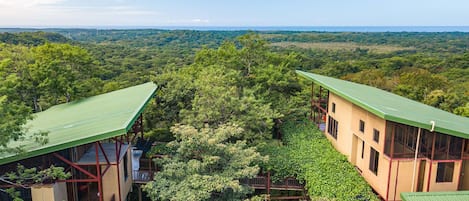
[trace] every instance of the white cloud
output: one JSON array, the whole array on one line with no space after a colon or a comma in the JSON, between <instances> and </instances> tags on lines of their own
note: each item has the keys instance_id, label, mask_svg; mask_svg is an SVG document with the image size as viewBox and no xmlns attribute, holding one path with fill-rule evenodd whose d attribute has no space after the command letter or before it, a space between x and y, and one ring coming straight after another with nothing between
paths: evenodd
<instances>
[{"instance_id":1,"label":"white cloud","mask_svg":"<svg viewBox=\"0 0 469 201\"><path fill-rule=\"evenodd\" d=\"M23 26L96 26L100 25L109 26L123 26L149 24L160 15L155 11L119 4L111 4L107 6L75 6L66 4L64 0L16 0L12 1L6 0L0 0L0 27Z\"/></svg>"},{"instance_id":2,"label":"white cloud","mask_svg":"<svg viewBox=\"0 0 469 201\"><path fill-rule=\"evenodd\" d=\"M209 20L207 19L192 19L191 22L196 23L209 23Z\"/></svg>"},{"instance_id":3,"label":"white cloud","mask_svg":"<svg viewBox=\"0 0 469 201\"><path fill-rule=\"evenodd\" d=\"M2 6L1 10L3 10L7 8L12 8L29 7L33 7L43 5L53 5L58 4L64 2L64 0L0 0L0 5Z\"/></svg>"}]
</instances>

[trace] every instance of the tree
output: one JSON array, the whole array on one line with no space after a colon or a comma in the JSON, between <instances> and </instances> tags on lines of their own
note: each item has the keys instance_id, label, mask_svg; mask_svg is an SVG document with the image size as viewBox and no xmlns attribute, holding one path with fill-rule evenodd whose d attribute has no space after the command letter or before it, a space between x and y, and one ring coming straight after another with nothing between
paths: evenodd
<instances>
[{"instance_id":1,"label":"tree","mask_svg":"<svg viewBox=\"0 0 469 201\"><path fill-rule=\"evenodd\" d=\"M446 89L447 83L447 79L440 75L434 75L427 71L422 69L409 69L408 68L409 72L405 72L401 74L399 80L399 84L394 88L393 92L399 95L401 95L417 101L423 101L425 97L429 95L433 91L438 89L442 90Z\"/></svg>"},{"instance_id":2,"label":"tree","mask_svg":"<svg viewBox=\"0 0 469 201\"><path fill-rule=\"evenodd\" d=\"M455 114L467 117L469 117L469 103L465 103L467 104L464 106L459 107L454 110L454 112Z\"/></svg>"},{"instance_id":3,"label":"tree","mask_svg":"<svg viewBox=\"0 0 469 201\"><path fill-rule=\"evenodd\" d=\"M38 112L50 106L65 102L69 102L72 98L76 99L88 95L88 91L93 91L88 87L96 87L90 86L86 80L91 77L93 71L92 66L94 61L87 51L81 48L67 44L46 44L31 48L20 46L16 46L6 45L0 49L0 70L4 77L8 78L3 84L9 88L11 88L13 93L7 94L11 99L18 100L31 107L34 112Z\"/></svg>"},{"instance_id":4,"label":"tree","mask_svg":"<svg viewBox=\"0 0 469 201\"><path fill-rule=\"evenodd\" d=\"M267 139L271 137L271 129L273 125L273 119L280 117L280 114L276 113L271 109L269 104L265 104L256 97L251 89L241 89L236 86L236 79L239 75L237 70L227 69L221 66L208 66L200 70L193 84L195 91L191 109L181 109L182 123L189 124L201 129L206 124L216 127L230 122L235 123L245 130L239 137L250 142L258 140Z\"/></svg>"},{"instance_id":5,"label":"tree","mask_svg":"<svg viewBox=\"0 0 469 201\"><path fill-rule=\"evenodd\" d=\"M154 180L148 183L144 188L152 200L191 200L195 201L200 200L242 200L251 191L250 187L240 184L238 179L243 178L252 178L258 173L259 168L256 163L267 160L263 157L252 147L246 148L246 141L240 141L233 142L229 139L235 138L244 131L235 125L226 124L215 129L207 126L201 129L197 129L191 126L183 125L176 125L170 128L176 139L167 145L174 150L174 154L167 158L159 159L159 161L163 166L162 171L155 175Z\"/></svg>"},{"instance_id":6,"label":"tree","mask_svg":"<svg viewBox=\"0 0 469 201\"><path fill-rule=\"evenodd\" d=\"M37 72L37 77L33 77L33 79L39 79L39 86L47 92L47 100L53 105L64 102L69 102L74 97L80 94L80 83L84 80L90 78L92 74L92 68L93 60L90 54L85 50L81 48L67 44L51 44L47 43L47 44L36 47L32 49L35 61L30 70Z\"/></svg>"},{"instance_id":7,"label":"tree","mask_svg":"<svg viewBox=\"0 0 469 201\"><path fill-rule=\"evenodd\" d=\"M24 140L25 134L25 130L22 126L27 120L31 118L30 114L30 110L24 105L20 103L16 102L11 102L6 95L0 97L0 152L10 152L15 151L17 152L21 150L17 147L7 147L8 143L13 140L16 141L20 140Z\"/></svg>"},{"instance_id":8,"label":"tree","mask_svg":"<svg viewBox=\"0 0 469 201\"><path fill-rule=\"evenodd\" d=\"M233 78L239 90L249 89L256 98L262 103L270 106L273 111L281 115L273 118L276 120L284 116L287 118L291 115L296 115L297 110L291 110L292 106L297 104L294 97L303 90L298 82L294 69L300 64L297 54L293 53L282 54L270 51L268 44L260 35L250 33L239 37L233 42L226 42L217 49L204 49L196 53L194 65L202 67L213 66L220 66L237 72L237 76Z\"/></svg>"}]
</instances>

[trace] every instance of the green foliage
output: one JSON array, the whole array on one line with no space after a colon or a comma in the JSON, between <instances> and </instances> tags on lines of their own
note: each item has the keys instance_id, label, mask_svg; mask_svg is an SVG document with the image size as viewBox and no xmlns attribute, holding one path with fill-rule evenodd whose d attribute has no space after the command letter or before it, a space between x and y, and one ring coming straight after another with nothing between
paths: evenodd
<instances>
[{"instance_id":1,"label":"green foliage","mask_svg":"<svg viewBox=\"0 0 469 201\"><path fill-rule=\"evenodd\" d=\"M313 199L350 200L379 200L372 191L370 187L347 160L345 156L336 151L331 144L314 125L305 121L303 122L286 122L283 126L284 141L285 145L274 146L270 145L265 145L260 148L261 153L270 155L269 162L262 166L274 172L274 178L279 179L289 176L293 176L300 180L304 181L309 194Z\"/></svg>"},{"instance_id":2,"label":"green foliage","mask_svg":"<svg viewBox=\"0 0 469 201\"><path fill-rule=\"evenodd\" d=\"M63 167L56 167L52 165L48 168L41 170L36 169L38 168L27 168L20 164L19 163L15 172L9 172L3 175L2 179L6 180L11 181L17 184L22 185L38 184L46 182L53 182L59 179L67 179L72 175L69 173L65 173Z\"/></svg>"},{"instance_id":3,"label":"green foliage","mask_svg":"<svg viewBox=\"0 0 469 201\"><path fill-rule=\"evenodd\" d=\"M266 158L261 156L253 147L247 148L244 141L231 142L230 139L239 135L244 131L236 126L232 125L223 125L216 129L208 127L197 129L191 126L177 125L171 128L176 140L169 143L168 146L175 150L175 154L170 157L157 160L163 166L162 171L155 175L154 180L146 185L144 189L152 200L242 200L251 190L249 187L241 185L238 180L240 178L252 178L258 173L259 168L255 163L266 160Z\"/></svg>"},{"instance_id":4,"label":"green foliage","mask_svg":"<svg viewBox=\"0 0 469 201\"><path fill-rule=\"evenodd\" d=\"M33 184L52 183L58 180L68 179L72 175L69 173L65 173L63 167L56 167L52 165L48 168L40 170L36 168L27 168L20 164L19 163L15 172L8 172L1 176L0 177L2 181L14 185L22 187L29 186ZM20 197L20 193L14 188L8 188L10 189L3 190L15 201L24 201Z\"/></svg>"},{"instance_id":5,"label":"green foliage","mask_svg":"<svg viewBox=\"0 0 469 201\"><path fill-rule=\"evenodd\" d=\"M254 96L252 90L248 89L240 89L236 87L235 79L239 76L236 71L217 66L209 66L200 70L194 84L195 93L191 109L181 109L182 123L193 125L200 128L206 124L216 126L222 125L231 122L239 126L245 130L239 138L251 141L269 138L271 135L271 129L273 125L273 119L278 117L279 114L274 113L268 104L264 104Z\"/></svg>"},{"instance_id":6,"label":"green foliage","mask_svg":"<svg viewBox=\"0 0 469 201\"><path fill-rule=\"evenodd\" d=\"M161 86L159 96L160 117L167 126L180 122L193 125L201 129L205 123L214 126L225 124L229 122L235 123L245 130L242 138L251 142L270 138L275 119L282 118L282 113L290 115L298 111L295 107L290 107L300 99L291 98L301 91L300 85L296 83L296 76L291 65L296 62L294 53L286 56L267 52L266 42L255 35L249 34L238 38L239 49L235 43L229 42L225 43L218 49L211 49L205 48L196 53L194 65L177 69L172 66L164 73L157 76L156 83Z\"/></svg>"},{"instance_id":7,"label":"green foliage","mask_svg":"<svg viewBox=\"0 0 469 201\"><path fill-rule=\"evenodd\" d=\"M441 89L445 89L447 84L447 80L442 76L437 75L433 75L429 72L425 70L417 69L419 70L412 70L409 72L405 72L401 74L399 79L399 83L393 91L394 93L419 101L423 101L425 97L429 95L433 90Z\"/></svg>"},{"instance_id":8,"label":"green foliage","mask_svg":"<svg viewBox=\"0 0 469 201\"><path fill-rule=\"evenodd\" d=\"M12 102L8 100L7 96L0 96L0 134L1 132L0 139L0 153L8 151L19 151L19 148L7 147L8 142L11 140L22 140L24 137L24 129L22 126L27 120L31 118L30 115L30 110L25 106L20 103Z\"/></svg>"},{"instance_id":9,"label":"green foliage","mask_svg":"<svg viewBox=\"0 0 469 201\"><path fill-rule=\"evenodd\" d=\"M469 117L469 103L465 103L467 104L464 106L459 107L454 110L454 114L455 113L462 116Z\"/></svg>"},{"instance_id":10,"label":"green foliage","mask_svg":"<svg viewBox=\"0 0 469 201\"><path fill-rule=\"evenodd\" d=\"M31 107L35 113L54 105L65 102L69 102L72 98L77 99L81 97L87 96L96 83L96 79L86 80L92 77L92 71L93 60L87 51L78 47L67 44L50 44L46 44L30 48L19 46L12 46L6 45L0 46L0 76L5 78L2 87L7 89L6 94L12 99L23 103Z\"/></svg>"},{"instance_id":11,"label":"green foliage","mask_svg":"<svg viewBox=\"0 0 469 201\"><path fill-rule=\"evenodd\" d=\"M46 42L65 43L70 41L62 35L57 33L45 32L40 31L38 32L22 32L13 34L8 32L0 33L0 42L7 43L7 44L22 45L34 46L41 45L45 44Z\"/></svg>"}]
</instances>

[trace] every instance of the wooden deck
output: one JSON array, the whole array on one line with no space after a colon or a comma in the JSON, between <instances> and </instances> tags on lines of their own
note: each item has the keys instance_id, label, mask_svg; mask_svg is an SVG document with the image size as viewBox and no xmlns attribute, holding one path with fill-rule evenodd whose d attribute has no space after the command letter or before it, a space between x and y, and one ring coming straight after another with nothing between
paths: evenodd
<instances>
[{"instance_id":1,"label":"wooden deck","mask_svg":"<svg viewBox=\"0 0 469 201\"><path fill-rule=\"evenodd\" d=\"M154 171L142 170L137 170L139 171L134 171L132 177L133 175L133 183L140 184L145 184L152 180L153 179Z\"/></svg>"},{"instance_id":2,"label":"wooden deck","mask_svg":"<svg viewBox=\"0 0 469 201\"><path fill-rule=\"evenodd\" d=\"M260 189L281 190L300 191L304 191L304 185L294 178L287 178L281 181L273 182L273 184L267 176L257 176L257 177L249 179L242 179L241 178L240 183L248 185L254 188L255 189Z\"/></svg>"}]
</instances>

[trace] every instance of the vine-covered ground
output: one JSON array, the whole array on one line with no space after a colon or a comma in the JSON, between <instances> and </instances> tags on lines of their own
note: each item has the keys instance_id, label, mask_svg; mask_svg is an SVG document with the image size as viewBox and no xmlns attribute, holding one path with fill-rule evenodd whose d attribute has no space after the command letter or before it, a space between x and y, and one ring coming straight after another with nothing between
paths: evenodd
<instances>
[{"instance_id":1,"label":"vine-covered ground","mask_svg":"<svg viewBox=\"0 0 469 201\"><path fill-rule=\"evenodd\" d=\"M282 129L283 139L283 145L275 146L269 145L260 147L260 151L270 155L269 162L263 166L274 173L274 179L280 179L289 176L294 176L301 181L306 182L306 186L308 193L313 200L339 200L343 201L350 200L379 200L365 180L359 174L355 169L353 165L349 163L344 155L336 151L321 131L308 121L303 121L299 122L288 122L284 124Z\"/></svg>"}]
</instances>

